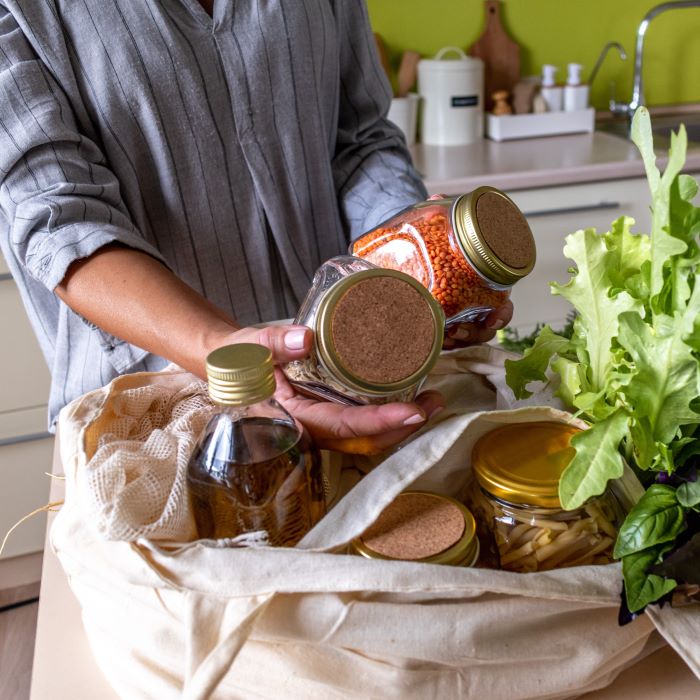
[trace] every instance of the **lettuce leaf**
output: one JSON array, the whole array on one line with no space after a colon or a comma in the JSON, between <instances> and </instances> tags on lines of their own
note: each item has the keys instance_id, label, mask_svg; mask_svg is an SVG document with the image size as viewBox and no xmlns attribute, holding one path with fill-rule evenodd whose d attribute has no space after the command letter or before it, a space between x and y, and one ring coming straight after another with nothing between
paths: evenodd
<instances>
[{"instance_id":1,"label":"lettuce leaf","mask_svg":"<svg viewBox=\"0 0 700 700\"><path fill-rule=\"evenodd\" d=\"M652 227L650 234L633 232L634 220L622 216L604 233L586 227L567 236L563 253L575 263L570 280L566 284L551 283L552 292L566 298L576 310L570 339L559 338L548 329L542 329L531 350L521 360L508 362L506 378L516 396L528 396L528 383L559 375L558 395L592 427L572 440L576 452L560 481L560 499L565 508L575 508L604 490L609 480L621 477L624 457L649 486L639 505L628 514L616 542L615 557L622 557L627 599L631 610L637 610L665 595L676 584L672 578L664 579L651 571L665 553L672 552L699 528L700 488L691 480L675 488L652 482L667 480L700 456L700 209L692 203L700 188L693 178L682 173L687 151L687 136L683 126L672 137L665 171L659 171L648 110L640 107L633 118L632 138L642 155L651 197ZM681 535L690 522L690 532Z\"/></svg>"}]
</instances>

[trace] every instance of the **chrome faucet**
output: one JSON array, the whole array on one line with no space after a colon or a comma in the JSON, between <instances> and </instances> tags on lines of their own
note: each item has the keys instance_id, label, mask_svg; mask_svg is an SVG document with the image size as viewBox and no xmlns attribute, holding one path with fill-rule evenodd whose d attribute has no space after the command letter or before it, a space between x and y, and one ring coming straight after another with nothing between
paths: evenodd
<instances>
[{"instance_id":1,"label":"chrome faucet","mask_svg":"<svg viewBox=\"0 0 700 700\"><path fill-rule=\"evenodd\" d=\"M645 35L650 22L658 15L668 10L691 8L700 8L700 0L678 0L676 1L663 3L652 8L644 17L639 24L636 37L633 86L631 102L627 103L619 103L612 99L610 101L610 111L614 114L627 116L631 124L632 117L639 106L644 105L642 72L643 64L643 51Z\"/></svg>"},{"instance_id":2,"label":"chrome faucet","mask_svg":"<svg viewBox=\"0 0 700 700\"><path fill-rule=\"evenodd\" d=\"M626 60L627 56L623 47L619 42L611 41L606 43L601 52L589 77L589 85L592 85L597 74L608 52L613 48L617 50L622 61Z\"/></svg>"}]
</instances>

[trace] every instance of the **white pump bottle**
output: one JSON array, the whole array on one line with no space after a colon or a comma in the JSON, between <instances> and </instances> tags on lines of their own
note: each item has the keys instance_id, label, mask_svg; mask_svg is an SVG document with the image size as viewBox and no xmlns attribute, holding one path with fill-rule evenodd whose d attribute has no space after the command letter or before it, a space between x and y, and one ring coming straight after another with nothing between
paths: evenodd
<instances>
[{"instance_id":1,"label":"white pump bottle","mask_svg":"<svg viewBox=\"0 0 700 700\"><path fill-rule=\"evenodd\" d=\"M563 88L559 85L557 85L554 77L558 67L548 64L544 64L540 92L547 105L547 111L553 112L562 110L563 104Z\"/></svg>"}]
</instances>

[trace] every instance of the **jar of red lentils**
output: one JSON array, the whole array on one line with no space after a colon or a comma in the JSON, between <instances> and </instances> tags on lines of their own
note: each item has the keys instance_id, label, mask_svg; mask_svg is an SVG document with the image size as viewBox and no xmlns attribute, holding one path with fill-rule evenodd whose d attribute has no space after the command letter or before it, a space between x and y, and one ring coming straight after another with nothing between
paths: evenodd
<instances>
[{"instance_id":1,"label":"jar of red lentils","mask_svg":"<svg viewBox=\"0 0 700 700\"><path fill-rule=\"evenodd\" d=\"M469 193L457 196L420 202L400 212L357 239L350 247L350 253L381 267L405 272L421 282L442 305L449 326L457 323L482 321L495 308L499 307L508 299L511 287L533 269L536 257L534 238L524 215L507 195L494 187L483 186Z\"/></svg>"}]
</instances>

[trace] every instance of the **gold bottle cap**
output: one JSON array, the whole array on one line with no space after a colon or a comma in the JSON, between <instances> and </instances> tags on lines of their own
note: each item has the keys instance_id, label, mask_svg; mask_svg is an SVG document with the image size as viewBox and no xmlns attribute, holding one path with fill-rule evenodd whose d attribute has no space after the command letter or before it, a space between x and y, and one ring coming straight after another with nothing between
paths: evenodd
<instances>
[{"instance_id":1,"label":"gold bottle cap","mask_svg":"<svg viewBox=\"0 0 700 700\"><path fill-rule=\"evenodd\" d=\"M488 432L477 441L472 450L472 470L479 484L488 493L509 503L548 508L561 508L558 492L560 477L576 452L570 444L571 438L579 432L579 428L564 423L548 422L534 422L505 425Z\"/></svg>"},{"instance_id":2,"label":"gold bottle cap","mask_svg":"<svg viewBox=\"0 0 700 700\"><path fill-rule=\"evenodd\" d=\"M536 257L535 242L527 220L517 206L506 194L495 188L484 186L458 198L454 203L452 224L459 244L463 252L478 271L487 278L498 284L510 286L531 272L534 266Z\"/></svg>"},{"instance_id":3,"label":"gold bottle cap","mask_svg":"<svg viewBox=\"0 0 700 700\"><path fill-rule=\"evenodd\" d=\"M442 346L445 320L442 308L422 284L409 275L395 270L375 268L361 271L342 279L330 288L319 304L315 327L315 341L319 357L328 370L348 386L359 392L380 396L410 388L426 376L437 360Z\"/></svg>"},{"instance_id":4,"label":"gold bottle cap","mask_svg":"<svg viewBox=\"0 0 700 700\"><path fill-rule=\"evenodd\" d=\"M373 525L351 543L350 550L367 558L390 560L415 561L426 563L469 566L474 565L479 553L479 544L473 515L463 504L452 498L438 494L420 491L404 491L385 508Z\"/></svg>"},{"instance_id":5,"label":"gold bottle cap","mask_svg":"<svg viewBox=\"0 0 700 700\"><path fill-rule=\"evenodd\" d=\"M207 356L206 365L209 393L212 400L219 404L244 406L259 402L272 396L276 387L271 351L262 345L247 343L242 343L224 346L212 352Z\"/></svg>"}]
</instances>

